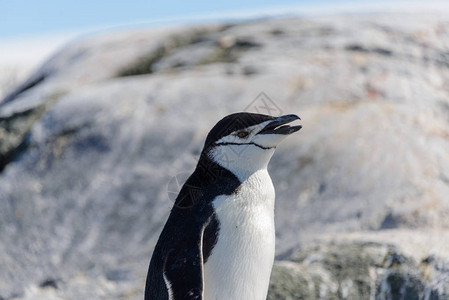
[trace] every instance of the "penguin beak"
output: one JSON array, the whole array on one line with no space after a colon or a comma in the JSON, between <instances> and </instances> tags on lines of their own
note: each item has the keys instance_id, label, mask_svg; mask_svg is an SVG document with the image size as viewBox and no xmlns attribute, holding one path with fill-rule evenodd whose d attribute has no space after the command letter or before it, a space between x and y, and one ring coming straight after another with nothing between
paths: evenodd
<instances>
[{"instance_id":1,"label":"penguin beak","mask_svg":"<svg viewBox=\"0 0 449 300\"><path fill-rule=\"evenodd\" d=\"M301 120L298 116L293 114L291 114L282 116L276 118L262 129L258 134L273 134L288 135L293 133L301 129L302 125L293 126L285 125L286 124L292 122L296 120Z\"/></svg>"}]
</instances>

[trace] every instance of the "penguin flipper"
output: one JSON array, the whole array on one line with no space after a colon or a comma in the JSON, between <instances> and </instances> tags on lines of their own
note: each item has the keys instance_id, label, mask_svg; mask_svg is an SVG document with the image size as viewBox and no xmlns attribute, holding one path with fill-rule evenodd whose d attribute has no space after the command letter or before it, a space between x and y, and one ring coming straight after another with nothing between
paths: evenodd
<instances>
[{"instance_id":1,"label":"penguin flipper","mask_svg":"<svg viewBox=\"0 0 449 300\"><path fill-rule=\"evenodd\" d=\"M202 245L201 241L202 233L194 236L186 236L176 247L171 249L167 255L164 266L164 274L167 286L169 287L169 299L178 300L203 300L203 258L201 246Z\"/></svg>"}]
</instances>

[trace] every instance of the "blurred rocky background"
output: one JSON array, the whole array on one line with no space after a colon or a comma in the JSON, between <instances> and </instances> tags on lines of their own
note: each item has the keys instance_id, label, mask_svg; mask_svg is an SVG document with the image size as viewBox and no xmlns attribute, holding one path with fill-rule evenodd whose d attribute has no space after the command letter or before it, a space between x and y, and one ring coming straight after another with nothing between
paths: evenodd
<instances>
[{"instance_id":1,"label":"blurred rocky background","mask_svg":"<svg viewBox=\"0 0 449 300\"><path fill-rule=\"evenodd\" d=\"M39 69L0 99L0 299L142 299L145 279L151 253L183 178L193 169L209 129L222 117L235 111L249 111L275 115L294 113L302 118L303 129L279 147L269 167L276 190L277 260L273 272L268 299L449 299L449 18L438 14L380 13L306 18L274 18L193 26L176 26L105 33L74 41L50 57Z\"/></svg>"}]
</instances>

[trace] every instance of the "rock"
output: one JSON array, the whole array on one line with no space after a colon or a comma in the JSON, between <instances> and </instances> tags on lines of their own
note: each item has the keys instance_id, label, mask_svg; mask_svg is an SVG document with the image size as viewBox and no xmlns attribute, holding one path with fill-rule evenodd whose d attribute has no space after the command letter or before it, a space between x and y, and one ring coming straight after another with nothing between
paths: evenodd
<instances>
[{"instance_id":1,"label":"rock","mask_svg":"<svg viewBox=\"0 0 449 300\"><path fill-rule=\"evenodd\" d=\"M406 257L395 246L378 243L343 242L339 241L334 243L319 242L314 245L299 249L286 260L276 262L272 274L268 299L376 299L380 300L393 299L444 299L449 296L448 263L442 268L435 263L428 267L427 262L416 263L412 257Z\"/></svg>"},{"instance_id":2,"label":"rock","mask_svg":"<svg viewBox=\"0 0 449 300\"><path fill-rule=\"evenodd\" d=\"M444 298L447 293L447 276L449 217L449 103L446 41L449 33L444 17L421 14L374 15L265 19L237 23L124 31L89 37L75 41L51 57L25 82L0 102L0 266L0 295L5 298L103 299L108 298L141 299L152 250L171 207L175 188L168 184L192 172L208 130L224 115L243 110L275 115L295 113L301 116L304 127L298 135L280 146L269 167L276 190L277 255L281 261L275 267L270 297L315 298L321 295L358 299L372 293L385 298L401 293L414 293L425 297ZM58 278L57 289L39 287L44 278ZM329 243L330 237L338 240L348 237L352 242L340 248ZM328 241L321 246L305 247L318 238Z\"/></svg>"},{"instance_id":3,"label":"rock","mask_svg":"<svg viewBox=\"0 0 449 300\"><path fill-rule=\"evenodd\" d=\"M288 300L299 299L315 299L315 284L310 274L297 264L289 261L278 261L273 267L270 283L269 292L267 299L271 300L278 299L284 299Z\"/></svg>"}]
</instances>

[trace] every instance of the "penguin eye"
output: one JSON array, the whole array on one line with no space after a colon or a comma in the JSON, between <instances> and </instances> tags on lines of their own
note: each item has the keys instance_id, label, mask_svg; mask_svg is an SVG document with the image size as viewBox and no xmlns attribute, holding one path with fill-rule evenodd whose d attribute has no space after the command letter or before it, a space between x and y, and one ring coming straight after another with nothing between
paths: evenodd
<instances>
[{"instance_id":1,"label":"penguin eye","mask_svg":"<svg viewBox=\"0 0 449 300\"><path fill-rule=\"evenodd\" d=\"M244 138L248 136L249 132L245 131L241 131L237 133L237 136L240 138Z\"/></svg>"}]
</instances>

